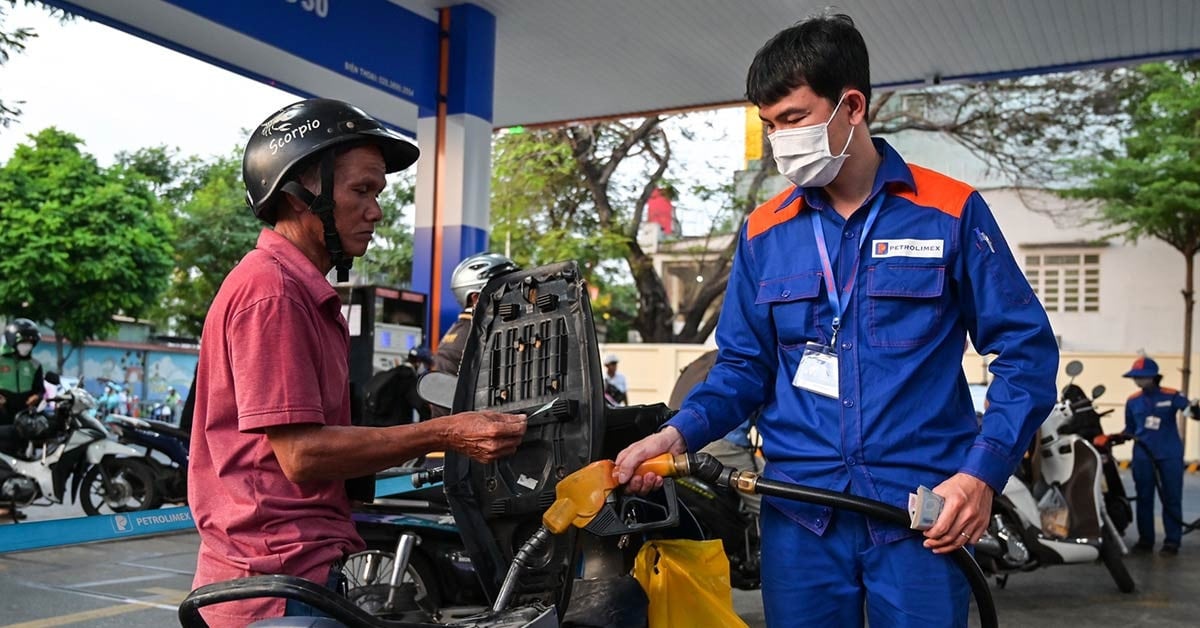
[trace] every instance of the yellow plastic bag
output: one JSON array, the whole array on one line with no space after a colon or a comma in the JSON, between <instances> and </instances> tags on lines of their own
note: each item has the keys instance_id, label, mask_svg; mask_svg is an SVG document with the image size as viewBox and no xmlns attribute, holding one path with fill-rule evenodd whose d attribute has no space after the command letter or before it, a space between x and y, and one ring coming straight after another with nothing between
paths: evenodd
<instances>
[{"instance_id":1,"label":"yellow plastic bag","mask_svg":"<svg viewBox=\"0 0 1200 628\"><path fill-rule=\"evenodd\" d=\"M729 574L729 564L720 540L699 541L687 540L657 540L646 542L636 557L633 574L649 598L649 628L706 627L720 628L747 627L746 623L734 612Z\"/></svg>"}]
</instances>

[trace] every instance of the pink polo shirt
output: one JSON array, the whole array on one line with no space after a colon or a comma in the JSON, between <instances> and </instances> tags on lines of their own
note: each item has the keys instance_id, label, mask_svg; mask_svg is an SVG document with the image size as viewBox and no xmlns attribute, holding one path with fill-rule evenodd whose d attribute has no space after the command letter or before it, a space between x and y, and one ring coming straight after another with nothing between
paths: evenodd
<instances>
[{"instance_id":1,"label":"pink polo shirt","mask_svg":"<svg viewBox=\"0 0 1200 628\"><path fill-rule=\"evenodd\" d=\"M320 271L290 242L270 229L262 230L255 248L226 277L205 319L196 384L197 391L189 463L189 501L201 538L194 587L253 574L290 574L325 584L331 562L365 547L353 524L343 481L292 482L284 475L263 428L292 424L349 425L348 332L339 297ZM283 600L235 602L211 607L203 613L211 626L243 626L254 619L282 616Z\"/></svg>"}]
</instances>

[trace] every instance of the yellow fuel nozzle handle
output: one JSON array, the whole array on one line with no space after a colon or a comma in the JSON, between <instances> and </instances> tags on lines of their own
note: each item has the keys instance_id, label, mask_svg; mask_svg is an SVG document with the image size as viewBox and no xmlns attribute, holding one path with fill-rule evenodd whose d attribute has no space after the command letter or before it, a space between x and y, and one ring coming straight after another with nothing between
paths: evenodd
<instances>
[{"instance_id":1,"label":"yellow fuel nozzle handle","mask_svg":"<svg viewBox=\"0 0 1200 628\"><path fill-rule=\"evenodd\" d=\"M543 523L553 534L562 534L572 525L581 528L585 527L600 510L611 491L619 485L613 475L614 462L610 460L601 460L592 463L572 473L559 482L556 487L556 500L543 515Z\"/></svg>"},{"instance_id":2,"label":"yellow fuel nozzle handle","mask_svg":"<svg viewBox=\"0 0 1200 628\"><path fill-rule=\"evenodd\" d=\"M543 515L543 525L554 534L561 534L571 526L582 528L587 526L603 507L608 497L619 484L613 475L614 462L610 460L602 460L592 463L572 473L558 483L556 487L556 500ZM674 456L667 453L643 462L634 472L638 475L652 472L663 477L676 477L687 474L687 455Z\"/></svg>"}]
</instances>

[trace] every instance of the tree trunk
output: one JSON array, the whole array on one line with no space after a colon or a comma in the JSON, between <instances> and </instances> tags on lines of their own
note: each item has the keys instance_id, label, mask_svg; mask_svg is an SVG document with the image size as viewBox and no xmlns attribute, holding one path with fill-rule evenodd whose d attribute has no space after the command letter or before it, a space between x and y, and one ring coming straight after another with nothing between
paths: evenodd
<instances>
[{"instance_id":1,"label":"tree trunk","mask_svg":"<svg viewBox=\"0 0 1200 628\"><path fill-rule=\"evenodd\" d=\"M1185 252L1186 263L1185 284L1183 295L1185 303L1185 311L1183 341L1184 339L1181 392L1184 396L1189 398L1189 390L1191 367L1193 319L1194 307L1194 280L1195 250ZM1186 450L1186 436L1187 418L1179 418L1179 432Z\"/></svg>"},{"instance_id":2,"label":"tree trunk","mask_svg":"<svg viewBox=\"0 0 1200 628\"><path fill-rule=\"evenodd\" d=\"M675 314L670 305L662 279L655 271L652 259L641 248L635 240L628 245L630 250L627 260L633 276L639 297L639 309L633 322L633 326L642 336L642 341L649 343L668 343L674 341L674 322Z\"/></svg>"}]
</instances>

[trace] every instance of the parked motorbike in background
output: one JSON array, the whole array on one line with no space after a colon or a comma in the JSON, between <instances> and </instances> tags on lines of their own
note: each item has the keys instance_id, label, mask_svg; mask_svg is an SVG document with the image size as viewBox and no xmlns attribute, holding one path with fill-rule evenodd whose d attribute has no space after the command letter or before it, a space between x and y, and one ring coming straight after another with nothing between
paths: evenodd
<instances>
[{"instance_id":1,"label":"parked motorbike in background","mask_svg":"<svg viewBox=\"0 0 1200 628\"><path fill-rule=\"evenodd\" d=\"M54 398L43 402L37 409L26 409L14 418L14 432L24 443L23 451L15 453L0 452L0 503L17 506L61 504L66 496L79 500L89 515L99 514L103 508L111 512L125 512L148 509L155 500L154 480L150 468L141 460L144 450L117 442L92 414L97 402L90 393L78 386L60 389Z\"/></svg>"},{"instance_id":2,"label":"parked motorbike in background","mask_svg":"<svg viewBox=\"0 0 1200 628\"><path fill-rule=\"evenodd\" d=\"M1010 574L1052 565L1089 563L1101 560L1121 592L1128 593L1135 589L1135 583L1124 565L1123 556L1127 551L1118 528L1109 513L1101 455L1089 440L1078 435L1079 424L1093 420L1088 416L1072 422L1076 412L1086 412L1091 403L1083 404L1074 390L1056 405L1039 431L1035 445L1016 475L1010 477L1003 492L993 499L992 520L987 531L975 546L977 560L985 572L995 575L1002 587ZM1072 379L1082 371L1082 365L1074 360L1066 368ZM1108 485L1114 489L1121 485L1119 477Z\"/></svg>"},{"instance_id":3,"label":"parked motorbike in background","mask_svg":"<svg viewBox=\"0 0 1200 628\"><path fill-rule=\"evenodd\" d=\"M1112 448L1129 440L1121 434L1105 435L1100 419L1112 413L1112 409L1097 413L1093 402L1105 393L1106 389L1103 385L1094 386L1089 398L1079 386L1074 383L1075 376L1082 372L1082 364L1077 361L1073 361L1067 365L1066 372L1072 378L1062 390L1062 402L1068 406L1069 418L1058 428L1061 434L1075 434L1092 443L1101 457L1104 502L1107 512L1119 535L1123 536L1126 529L1133 519L1131 500L1120 477L1118 466L1112 454Z\"/></svg>"},{"instance_id":4,"label":"parked motorbike in background","mask_svg":"<svg viewBox=\"0 0 1200 628\"><path fill-rule=\"evenodd\" d=\"M159 420L137 418L115 414L109 414L104 417L105 424L117 437L119 442L140 447L146 451L141 460L151 469L155 487L154 499L148 508L157 508L166 503L187 503L187 472L190 434L173 425ZM94 505L85 500L84 505L85 510Z\"/></svg>"}]
</instances>

